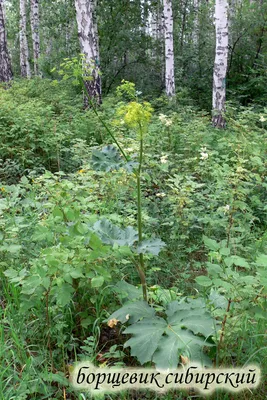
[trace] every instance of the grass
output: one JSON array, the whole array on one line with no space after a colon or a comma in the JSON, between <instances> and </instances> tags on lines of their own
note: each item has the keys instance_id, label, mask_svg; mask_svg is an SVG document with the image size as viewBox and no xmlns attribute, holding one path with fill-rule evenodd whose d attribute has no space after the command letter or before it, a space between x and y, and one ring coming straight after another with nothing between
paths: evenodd
<instances>
[{"instance_id":1,"label":"grass","mask_svg":"<svg viewBox=\"0 0 267 400\"><path fill-rule=\"evenodd\" d=\"M101 365L106 356L110 364L120 363L138 367L138 362L123 345L125 338L120 329L108 330L105 321L121 304L113 289L117 281L124 280L137 286L139 282L132 255L126 247L103 250L101 241L94 237L95 250L90 249L91 242L84 230L103 216L120 227L136 226L137 214L135 204L137 194L132 177L121 170L111 173L91 171L90 162L92 149L88 146L76 154L75 161L67 173L40 176L28 174L28 180L23 182L18 179L11 185L1 184L0 201L1 280L0 313L0 400L59 399L82 400L92 398L87 394L75 392L68 386L68 369L72 363L85 357ZM196 284L196 277L207 274L209 262L222 266L224 259L218 252L208 250L203 241L203 234L217 242L228 239L231 254L245 257L249 266L248 270L236 266L235 271L242 276L258 276L261 266L256 263L258 254L266 254L266 148L264 140L266 134L258 121L258 112L238 113L225 132L212 131L207 116L190 107L190 115L187 108L172 109L168 107L157 111L167 113L173 122L168 132L160 123L158 116L154 116L145 142L144 157L144 174L141 180L144 236L162 238L167 245L158 258L145 256L148 289L153 301L161 305L168 300L187 296L208 298L210 289ZM261 385L253 392L246 390L237 394L219 391L211 396L210 400L265 399L267 391L266 285L263 281L262 293L257 295L259 288L248 284L241 297L236 286L236 300L225 324L225 337L217 356L218 365L232 367L256 364L262 369ZM138 399L195 399L204 397L194 392L171 391L163 395L143 390L124 392L114 395L106 395L98 398L131 400ZM51 96L42 95L42 102L50 104L65 118L64 106L73 107L66 93L56 89L56 104ZM120 143L126 148L133 147L130 153L134 156L138 144L132 131L122 127L118 134ZM62 284L69 284L73 290L68 301L63 306L56 301ZM86 139L86 127L90 125L81 115L80 106L76 105L75 117L83 127L82 139ZM39 286L28 288L26 279L36 275L36 270L43 280ZM30 83L26 83L28 94L21 88L20 96L39 96ZM92 288L91 281L94 276L105 276L103 286ZM210 156L205 162L200 158L200 149L206 145ZM11 269L26 272L26 277L4 274ZM73 266L76 272L82 270L81 275L65 276L67 269ZM110 350L114 345L125 353L118 358ZM222 321L226 311L213 310L217 320ZM108 142L94 116L91 123L100 130L102 139ZM227 203L233 211L233 219L224 210ZM112 115L112 102L110 101L105 114ZM83 165L76 162L79 154L83 154ZM162 292L156 300L156 284ZM220 287L220 291L227 297L227 289ZM213 352L211 356L214 363L217 355ZM166 153L168 161L160 162ZM50 285L55 284L56 291L52 291Z\"/></svg>"}]
</instances>

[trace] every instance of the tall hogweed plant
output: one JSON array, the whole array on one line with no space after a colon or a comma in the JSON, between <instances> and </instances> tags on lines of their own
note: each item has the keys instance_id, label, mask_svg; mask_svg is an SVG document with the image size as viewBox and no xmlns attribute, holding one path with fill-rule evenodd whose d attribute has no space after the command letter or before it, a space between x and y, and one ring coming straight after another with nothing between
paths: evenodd
<instances>
[{"instance_id":1,"label":"tall hogweed plant","mask_svg":"<svg viewBox=\"0 0 267 400\"><path fill-rule=\"evenodd\" d=\"M165 244L160 238L144 238L143 232L141 183L144 157L144 143L149 131L149 125L153 110L149 102L140 102L133 83L123 81L121 86L117 90L117 97L129 100L119 102L116 109L116 118L113 122L116 127L125 126L135 132L139 145L138 159L131 159L125 152L110 127L103 123L118 149L110 145L93 152L92 165L95 169L108 172L113 169L124 168L136 179L137 198L136 202L137 212L137 233L132 227L128 227L123 230L104 220L98 222L97 227L101 239L108 240L113 237L117 245L129 245L134 256L133 260L140 278L142 289L142 293L133 286L121 281L117 286L117 291L126 294L126 301L122 308L113 313L108 320L108 326L112 328L120 322L129 324L123 333L133 335L123 346L131 348L131 354L137 358L141 364L152 363L161 368L174 368L178 365L180 357L187 356L183 360L197 361L208 366L211 362L207 356L205 349L214 346L213 338L216 334L217 324L210 314L203 299L189 299L175 300L161 306L152 303L147 291L145 259L146 255L157 256ZM97 115L98 111L89 98L89 103Z\"/></svg>"}]
</instances>

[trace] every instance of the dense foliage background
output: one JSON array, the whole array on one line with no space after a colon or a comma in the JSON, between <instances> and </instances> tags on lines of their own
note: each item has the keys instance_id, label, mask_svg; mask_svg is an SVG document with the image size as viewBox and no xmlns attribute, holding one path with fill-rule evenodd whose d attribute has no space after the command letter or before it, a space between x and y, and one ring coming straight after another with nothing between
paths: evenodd
<instances>
[{"instance_id":1,"label":"dense foliage background","mask_svg":"<svg viewBox=\"0 0 267 400\"><path fill-rule=\"evenodd\" d=\"M177 340L177 364L186 364L189 360L198 360L204 365L240 367L258 363L262 372L261 383L255 391L246 390L235 394L218 390L210 399L265 399L267 388L266 312L267 308L267 190L266 157L267 143L266 2L232 2L227 93L226 130L213 129L210 119L214 43L213 2L199 1L197 48L193 39L195 26L194 1L174 1L176 96L171 101L162 94L162 39L154 40L148 32L145 22L150 11L159 7L158 1L103 0L98 2L98 20L103 91L103 105L84 109L84 92L77 67L80 52L75 21L75 10L71 1L40 1L41 77L20 79L18 40L19 22L19 1L6 2L8 43L11 52L14 78L10 86L0 86L0 311L2 322L0 326L0 398L5 400L54 399L90 399L90 394L74 392L69 384L68 378L73 362L87 359L100 366L136 366L167 365L168 342L163 345L165 353L139 352L130 335L142 341L142 331L137 329L147 314L167 319L169 304L175 304L178 311L187 310L188 319L176 315L180 335L190 332L194 344L201 342L201 346L183 345ZM98 399L194 399L202 396L193 391L174 391L161 395L146 391L99 395ZM139 259L144 264L149 302L143 303ZM143 305L137 316L132 307L137 304ZM140 212L143 238L140 242ZM137 321L124 319L127 313Z\"/></svg>"}]
</instances>

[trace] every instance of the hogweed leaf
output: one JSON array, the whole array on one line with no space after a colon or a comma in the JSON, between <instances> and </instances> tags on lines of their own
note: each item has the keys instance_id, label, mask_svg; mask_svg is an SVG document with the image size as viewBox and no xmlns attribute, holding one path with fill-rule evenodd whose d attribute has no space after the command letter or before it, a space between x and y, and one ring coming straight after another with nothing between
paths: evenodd
<instances>
[{"instance_id":1,"label":"hogweed leaf","mask_svg":"<svg viewBox=\"0 0 267 400\"><path fill-rule=\"evenodd\" d=\"M141 300L131 303L130 303L124 306L112 314L109 318L109 320L113 319L117 319L118 320L122 323L129 321L129 323L133 324L138 321L142 318L151 318L155 316L155 310L151 307L149 306L147 302Z\"/></svg>"},{"instance_id":2,"label":"hogweed leaf","mask_svg":"<svg viewBox=\"0 0 267 400\"><path fill-rule=\"evenodd\" d=\"M93 227L94 232L99 236L103 243L107 244L112 245L116 244L120 246L132 246L138 238L138 233L131 227L127 227L124 229L119 228L106 219L101 220L96 222Z\"/></svg>"},{"instance_id":3,"label":"hogweed leaf","mask_svg":"<svg viewBox=\"0 0 267 400\"><path fill-rule=\"evenodd\" d=\"M138 244L136 251L139 254L152 254L157 256L163 247L167 245L160 239L147 239L149 240L144 240Z\"/></svg>"},{"instance_id":4,"label":"hogweed leaf","mask_svg":"<svg viewBox=\"0 0 267 400\"><path fill-rule=\"evenodd\" d=\"M117 170L122 167L123 161L118 150L113 146L109 145L104 147L103 146L102 150L93 150L92 155L92 165L95 170L101 171L105 171L107 172L113 170Z\"/></svg>"},{"instance_id":5,"label":"hogweed leaf","mask_svg":"<svg viewBox=\"0 0 267 400\"><path fill-rule=\"evenodd\" d=\"M124 332L124 334L131 334L134 336L124 344L124 347L131 347L131 355L136 356L141 364L143 364L146 362L151 361L154 353L158 347L160 339L164 333L166 327L166 323L164 319L157 317L152 318L145 318L137 323L127 328Z\"/></svg>"},{"instance_id":6,"label":"hogweed leaf","mask_svg":"<svg viewBox=\"0 0 267 400\"><path fill-rule=\"evenodd\" d=\"M166 320L155 315L146 316L144 312L140 312L140 302L132 303L137 305L134 311L138 317L129 321L132 325L127 328L123 333L134 335L125 343L125 347L130 347L132 355L137 357L141 364L151 361L155 363L157 368L176 368L179 360L179 356L187 354L191 361L201 361L207 365L207 358L203 351L204 347L214 346L211 342L206 340L214 334L216 327L213 319L206 310L205 303L200 299L188 299L188 302L183 301L181 302L175 301L169 304L166 311L167 318ZM126 315L131 305L127 305L123 310L124 321L126 322ZM122 309L115 313L109 318L117 318ZM147 307L151 309L147 304L145 310L148 311ZM142 315L142 319L140 321L140 315Z\"/></svg>"}]
</instances>

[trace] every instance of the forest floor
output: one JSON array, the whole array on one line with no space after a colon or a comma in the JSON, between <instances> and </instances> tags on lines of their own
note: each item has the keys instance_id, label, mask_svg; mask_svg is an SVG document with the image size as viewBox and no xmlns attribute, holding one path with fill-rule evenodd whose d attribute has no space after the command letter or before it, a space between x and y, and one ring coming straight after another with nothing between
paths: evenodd
<instances>
[{"instance_id":1,"label":"forest floor","mask_svg":"<svg viewBox=\"0 0 267 400\"><path fill-rule=\"evenodd\" d=\"M186 97L170 103L165 98L129 100L122 87L121 96L105 98L102 108L83 110L80 96L73 87L45 80L18 81L8 90L0 90L0 268L1 280L0 311L2 322L0 328L0 398L5 400L52 399L90 399L91 394L72 390L68 378L76 361L90 361L100 367L171 367L196 361L210 367L240 368L256 364L261 370L261 382L256 389L245 389L237 393L219 389L209 398L213 400L249 399L267 399L267 348L266 344L267 278L267 173L267 115L265 110L255 105L247 107L229 105L227 111L227 126L225 130L213 129L208 112L199 109ZM113 394L98 394L96 399L194 399L207 397L198 392L175 390L162 394L147 390L132 390ZM144 298L144 274L146 281L148 303ZM171 326L175 336L167 329Z\"/></svg>"}]
</instances>

